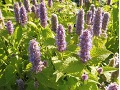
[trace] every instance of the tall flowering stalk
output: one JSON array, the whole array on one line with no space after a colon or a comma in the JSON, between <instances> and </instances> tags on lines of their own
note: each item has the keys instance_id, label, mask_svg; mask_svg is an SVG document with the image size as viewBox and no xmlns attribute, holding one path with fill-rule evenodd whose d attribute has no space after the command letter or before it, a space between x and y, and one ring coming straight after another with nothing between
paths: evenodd
<instances>
[{"instance_id":1,"label":"tall flowering stalk","mask_svg":"<svg viewBox=\"0 0 120 90\"><path fill-rule=\"evenodd\" d=\"M23 27L27 22L28 21L26 9L25 9L23 5L20 9L20 22Z\"/></svg>"},{"instance_id":2,"label":"tall flowering stalk","mask_svg":"<svg viewBox=\"0 0 120 90\"><path fill-rule=\"evenodd\" d=\"M90 25L92 20L92 11L88 11L86 17L86 24Z\"/></svg>"},{"instance_id":3,"label":"tall flowering stalk","mask_svg":"<svg viewBox=\"0 0 120 90\"><path fill-rule=\"evenodd\" d=\"M76 34L80 35L82 32L84 28L84 11L85 10L81 9L78 14L77 16L76 25Z\"/></svg>"},{"instance_id":4,"label":"tall flowering stalk","mask_svg":"<svg viewBox=\"0 0 120 90\"><path fill-rule=\"evenodd\" d=\"M28 0L24 0L24 5L28 13L29 12L31 11L30 5L30 1Z\"/></svg>"},{"instance_id":5,"label":"tall flowering stalk","mask_svg":"<svg viewBox=\"0 0 120 90\"><path fill-rule=\"evenodd\" d=\"M102 25L102 29L105 31L107 31L107 26L109 21L109 17L110 17L108 12L105 12L103 16Z\"/></svg>"},{"instance_id":6,"label":"tall flowering stalk","mask_svg":"<svg viewBox=\"0 0 120 90\"><path fill-rule=\"evenodd\" d=\"M45 69L45 62L43 62L41 61L41 57L40 48L38 44L39 44L36 40L32 39L30 42L29 49L29 55L30 53L29 57L30 55L30 60L32 64L33 67L32 68L33 72L37 73L42 71L43 69L44 67Z\"/></svg>"},{"instance_id":7,"label":"tall flowering stalk","mask_svg":"<svg viewBox=\"0 0 120 90\"><path fill-rule=\"evenodd\" d=\"M51 27L52 31L56 32L56 31L58 27L58 18L56 14L52 14L51 20L51 24L52 26Z\"/></svg>"},{"instance_id":8,"label":"tall flowering stalk","mask_svg":"<svg viewBox=\"0 0 120 90\"><path fill-rule=\"evenodd\" d=\"M14 6L14 10L15 18L17 23L20 23L20 10L19 3L15 3Z\"/></svg>"},{"instance_id":9,"label":"tall flowering stalk","mask_svg":"<svg viewBox=\"0 0 120 90\"><path fill-rule=\"evenodd\" d=\"M82 62L86 62L91 58L90 53L90 51L92 47L92 36L90 31L89 30L85 30L80 37L80 58Z\"/></svg>"},{"instance_id":10,"label":"tall flowering stalk","mask_svg":"<svg viewBox=\"0 0 120 90\"><path fill-rule=\"evenodd\" d=\"M101 32L102 24L102 9L100 8L98 8L95 15L93 26L93 34L96 36L100 36Z\"/></svg>"},{"instance_id":11,"label":"tall flowering stalk","mask_svg":"<svg viewBox=\"0 0 120 90\"><path fill-rule=\"evenodd\" d=\"M53 6L53 0L48 0L48 6L51 7Z\"/></svg>"},{"instance_id":12,"label":"tall flowering stalk","mask_svg":"<svg viewBox=\"0 0 120 90\"><path fill-rule=\"evenodd\" d=\"M13 27L12 21L9 20L6 24L7 29L9 34L13 34L14 30L14 25Z\"/></svg>"},{"instance_id":13,"label":"tall flowering stalk","mask_svg":"<svg viewBox=\"0 0 120 90\"><path fill-rule=\"evenodd\" d=\"M47 13L47 9L44 2L41 2L40 5L39 9L40 7L39 11L40 9L40 20L41 26L45 28L47 25L47 18L48 20Z\"/></svg>"},{"instance_id":14,"label":"tall flowering stalk","mask_svg":"<svg viewBox=\"0 0 120 90\"><path fill-rule=\"evenodd\" d=\"M63 52L65 49L66 51L66 45L65 32L64 27L60 24L58 27L57 31L56 32L57 36L56 34L56 42L58 51Z\"/></svg>"}]
</instances>

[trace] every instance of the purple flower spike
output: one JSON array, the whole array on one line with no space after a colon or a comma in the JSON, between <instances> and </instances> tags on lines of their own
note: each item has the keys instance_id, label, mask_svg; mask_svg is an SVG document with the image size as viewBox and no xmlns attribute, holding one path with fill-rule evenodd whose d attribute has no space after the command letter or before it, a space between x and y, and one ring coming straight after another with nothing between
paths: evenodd
<instances>
[{"instance_id":1,"label":"purple flower spike","mask_svg":"<svg viewBox=\"0 0 120 90\"><path fill-rule=\"evenodd\" d=\"M102 24L102 10L103 9L99 8L98 9L96 12L93 25L93 34L96 36L101 36L99 35L103 32L101 32Z\"/></svg>"},{"instance_id":2,"label":"purple flower spike","mask_svg":"<svg viewBox=\"0 0 120 90\"><path fill-rule=\"evenodd\" d=\"M16 82L19 88L19 90L24 90L25 89L24 86L24 81L22 79L18 79L17 81L16 79Z\"/></svg>"},{"instance_id":3,"label":"purple flower spike","mask_svg":"<svg viewBox=\"0 0 120 90\"><path fill-rule=\"evenodd\" d=\"M44 2L41 2L40 5L40 20L41 26L45 28L47 25L47 18L48 20L47 14L47 10Z\"/></svg>"},{"instance_id":4,"label":"purple flower spike","mask_svg":"<svg viewBox=\"0 0 120 90\"><path fill-rule=\"evenodd\" d=\"M91 21L93 25L95 14L96 9L94 4L91 4L90 9L91 12L92 10L92 20Z\"/></svg>"},{"instance_id":5,"label":"purple flower spike","mask_svg":"<svg viewBox=\"0 0 120 90\"><path fill-rule=\"evenodd\" d=\"M44 69L42 68L45 68L45 64L44 66L45 62L42 62L41 59L40 47L38 46L38 42L37 41L33 39L33 40L30 41L29 52L30 56L30 60L32 63L32 67L33 65L32 70L36 73L40 72Z\"/></svg>"},{"instance_id":6,"label":"purple flower spike","mask_svg":"<svg viewBox=\"0 0 120 90\"><path fill-rule=\"evenodd\" d=\"M78 14L77 16L76 25L76 34L81 35L81 34L84 29L84 11L85 10L81 9Z\"/></svg>"},{"instance_id":7,"label":"purple flower spike","mask_svg":"<svg viewBox=\"0 0 120 90\"><path fill-rule=\"evenodd\" d=\"M84 73L82 76L82 80L85 80L83 81L88 80L88 75Z\"/></svg>"},{"instance_id":8,"label":"purple flower spike","mask_svg":"<svg viewBox=\"0 0 120 90\"><path fill-rule=\"evenodd\" d=\"M107 90L119 90L119 88L118 84L114 83L111 83L111 85L110 83L106 89Z\"/></svg>"},{"instance_id":9,"label":"purple flower spike","mask_svg":"<svg viewBox=\"0 0 120 90\"><path fill-rule=\"evenodd\" d=\"M65 49L66 51L66 45L65 32L64 27L60 24L58 27L57 31L56 34L57 32L56 38L56 42L58 50L58 51L63 52Z\"/></svg>"},{"instance_id":10,"label":"purple flower spike","mask_svg":"<svg viewBox=\"0 0 120 90\"><path fill-rule=\"evenodd\" d=\"M17 23L20 23L20 10L19 3L15 3L14 5L14 9L15 17Z\"/></svg>"},{"instance_id":11,"label":"purple flower spike","mask_svg":"<svg viewBox=\"0 0 120 90\"><path fill-rule=\"evenodd\" d=\"M36 6L34 5L32 5L31 9L34 14L36 14Z\"/></svg>"},{"instance_id":12,"label":"purple flower spike","mask_svg":"<svg viewBox=\"0 0 120 90\"><path fill-rule=\"evenodd\" d=\"M52 26L51 27L52 31L56 32L56 31L58 27L58 18L56 14L52 14L51 20L51 24Z\"/></svg>"},{"instance_id":13,"label":"purple flower spike","mask_svg":"<svg viewBox=\"0 0 120 90\"><path fill-rule=\"evenodd\" d=\"M104 14L102 24L102 29L106 31L107 31L107 27L109 19L109 17L110 17L108 12L107 12L105 13Z\"/></svg>"},{"instance_id":14,"label":"purple flower spike","mask_svg":"<svg viewBox=\"0 0 120 90\"><path fill-rule=\"evenodd\" d=\"M14 30L14 25L13 27L12 21L9 20L6 25L7 27L8 32L10 35L13 34Z\"/></svg>"},{"instance_id":15,"label":"purple flower spike","mask_svg":"<svg viewBox=\"0 0 120 90\"><path fill-rule=\"evenodd\" d=\"M86 62L91 58L90 53L90 51L92 47L92 38L91 31L89 30L85 30L80 37L80 57L82 62Z\"/></svg>"},{"instance_id":16,"label":"purple flower spike","mask_svg":"<svg viewBox=\"0 0 120 90\"><path fill-rule=\"evenodd\" d=\"M31 11L30 5L30 1L28 0L24 0L24 5L28 13L29 12Z\"/></svg>"},{"instance_id":17,"label":"purple flower spike","mask_svg":"<svg viewBox=\"0 0 120 90\"><path fill-rule=\"evenodd\" d=\"M88 11L86 17L86 24L90 25L92 20L92 11Z\"/></svg>"},{"instance_id":18,"label":"purple flower spike","mask_svg":"<svg viewBox=\"0 0 120 90\"><path fill-rule=\"evenodd\" d=\"M97 70L98 74L102 74L103 70L102 67L99 67Z\"/></svg>"},{"instance_id":19,"label":"purple flower spike","mask_svg":"<svg viewBox=\"0 0 120 90\"><path fill-rule=\"evenodd\" d=\"M53 6L53 0L48 0L48 6L51 7Z\"/></svg>"},{"instance_id":20,"label":"purple flower spike","mask_svg":"<svg viewBox=\"0 0 120 90\"><path fill-rule=\"evenodd\" d=\"M27 22L28 20L26 10L23 5L20 9L20 22L23 27Z\"/></svg>"}]
</instances>

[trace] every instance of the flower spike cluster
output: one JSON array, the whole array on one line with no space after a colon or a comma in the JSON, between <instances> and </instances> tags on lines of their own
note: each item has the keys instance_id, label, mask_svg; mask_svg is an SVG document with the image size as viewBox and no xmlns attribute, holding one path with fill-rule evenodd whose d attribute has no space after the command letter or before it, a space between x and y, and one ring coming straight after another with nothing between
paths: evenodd
<instances>
[{"instance_id":1,"label":"flower spike cluster","mask_svg":"<svg viewBox=\"0 0 120 90\"><path fill-rule=\"evenodd\" d=\"M12 21L9 20L6 25L7 27L8 32L9 34L13 34L14 30L14 25L13 27Z\"/></svg>"},{"instance_id":2,"label":"flower spike cluster","mask_svg":"<svg viewBox=\"0 0 120 90\"><path fill-rule=\"evenodd\" d=\"M95 15L94 19L93 28L93 32L94 36L101 36L99 35L103 32L101 32L102 24L102 9L100 8L98 8Z\"/></svg>"},{"instance_id":3,"label":"flower spike cluster","mask_svg":"<svg viewBox=\"0 0 120 90\"><path fill-rule=\"evenodd\" d=\"M48 0L48 6L51 7L53 6L53 0Z\"/></svg>"},{"instance_id":4,"label":"flower spike cluster","mask_svg":"<svg viewBox=\"0 0 120 90\"><path fill-rule=\"evenodd\" d=\"M107 90L119 90L119 88L118 84L114 83L110 83L106 89Z\"/></svg>"},{"instance_id":5,"label":"flower spike cluster","mask_svg":"<svg viewBox=\"0 0 120 90\"><path fill-rule=\"evenodd\" d=\"M76 34L81 35L82 32L84 28L84 11L85 10L81 9L78 14L77 16L76 25Z\"/></svg>"},{"instance_id":6,"label":"flower spike cluster","mask_svg":"<svg viewBox=\"0 0 120 90\"><path fill-rule=\"evenodd\" d=\"M56 42L58 50L58 51L63 52L65 49L66 51L66 45L65 32L64 27L60 24L58 27L56 34L57 34L56 37Z\"/></svg>"},{"instance_id":7,"label":"flower spike cluster","mask_svg":"<svg viewBox=\"0 0 120 90\"><path fill-rule=\"evenodd\" d=\"M30 1L28 0L24 0L24 5L28 13L29 12L31 11L30 5Z\"/></svg>"},{"instance_id":8,"label":"flower spike cluster","mask_svg":"<svg viewBox=\"0 0 120 90\"><path fill-rule=\"evenodd\" d=\"M41 61L41 57L40 48L38 45L38 42L36 40L32 39L30 42L29 49L30 56L30 60L32 63L33 68L32 66L32 68L33 72L37 73L42 71L43 68L45 68L46 64L44 61Z\"/></svg>"},{"instance_id":9,"label":"flower spike cluster","mask_svg":"<svg viewBox=\"0 0 120 90\"><path fill-rule=\"evenodd\" d=\"M58 18L56 14L52 14L51 20L51 24L52 26L51 27L52 31L56 32L58 27Z\"/></svg>"},{"instance_id":10,"label":"flower spike cluster","mask_svg":"<svg viewBox=\"0 0 120 90\"><path fill-rule=\"evenodd\" d=\"M23 27L27 22L28 21L26 9L25 9L23 5L20 9L20 22Z\"/></svg>"},{"instance_id":11,"label":"flower spike cluster","mask_svg":"<svg viewBox=\"0 0 120 90\"><path fill-rule=\"evenodd\" d=\"M17 23L20 23L20 10L19 3L15 3L14 5L14 9L15 17Z\"/></svg>"},{"instance_id":12,"label":"flower spike cluster","mask_svg":"<svg viewBox=\"0 0 120 90\"><path fill-rule=\"evenodd\" d=\"M92 47L92 36L90 31L89 30L85 30L80 37L80 58L82 62L86 62L91 58L90 53L90 51Z\"/></svg>"},{"instance_id":13,"label":"flower spike cluster","mask_svg":"<svg viewBox=\"0 0 120 90\"><path fill-rule=\"evenodd\" d=\"M40 20L41 26L45 28L47 25L47 18L48 20L47 14L47 10L44 2L41 2L40 5L39 9L40 7L39 11L40 9Z\"/></svg>"}]
</instances>

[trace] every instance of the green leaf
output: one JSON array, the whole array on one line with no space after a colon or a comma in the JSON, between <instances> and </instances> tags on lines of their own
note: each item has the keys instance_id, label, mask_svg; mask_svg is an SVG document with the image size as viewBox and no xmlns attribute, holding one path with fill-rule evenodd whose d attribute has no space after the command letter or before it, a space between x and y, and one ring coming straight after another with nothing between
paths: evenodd
<instances>
[{"instance_id":1,"label":"green leaf","mask_svg":"<svg viewBox=\"0 0 120 90\"><path fill-rule=\"evenodd\" d=\"M33 28L38 29L37 25L33 22L29 21L27 22L28 26L32 26Z\"/></svg>"},{"instance_id":2,"label":"green leaf","mask_svg":"<svg viewBox=\"0 0 120 90\"><path fill-rule=\"evenodd\" d=\"M63 76L65 75L62 73L63 72L57 71L53 73L56 74L56 82Z\"/></svg>"},{"instance_id":3,"label":"green leaf","mask_svg":"<svg viewBox=\"0 0 120 90\"><path fill-rule=\"evenodd\" d=\"M116 68L108 66L104 66L103 69L104 72L113 72L119 69Z\"/></svg>"}]
</instances>

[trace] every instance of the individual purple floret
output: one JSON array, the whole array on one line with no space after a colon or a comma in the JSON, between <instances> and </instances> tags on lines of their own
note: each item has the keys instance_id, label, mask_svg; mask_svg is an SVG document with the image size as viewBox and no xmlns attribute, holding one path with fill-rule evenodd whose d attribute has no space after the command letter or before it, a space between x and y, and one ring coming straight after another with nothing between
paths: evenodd
<instances>
[{"instance_id":1,"label":"individual purple floret","mask_svg":"<svg viewBox=\"0 0 120 90\"><path fill-rule=\"evenodd\" d=\"M28 13L29 12L31 11L30 5L30 1L28 0L24 0L24 5Z\"/></svg>"},{"instance_id":2,"label":"individual purple floret","mask_svg":"<svg viewBox=\"0 0 120 90\"><path fill-rule=\"evenodd\" d=\"M17 23L20 23L20 8L18 3L16 3L14 4L14 8L15 18Z\"/></svg>"},{"instance_id":3,"label":"individual purple floret","mask_svg":"<svg viewBox=\"0 0 120 90\"><path fill-rule=\"evenodd\" d=\"M81 35L81 34L84 29L84 10L82 8L78 13L76 23L76 34Z\"/></svg>"},{"instance_id":4,"label":"individual purple floret","mask_svg":"<svg viewBox=\"0 0 120 90\"><path fill-rule=\"evenodd\" d=\"M37 5L37 0L32 0L33 5L37 6L35 5Z\"/></svg>"},{"instance_id":5,"label":"individual purple floret","mask_svg":"<svg viewBox=\"0 0 120 90\"><path fill-rule=\"evenodd\" d=\"M22 79L18 79L17 81L16 79L16 82L19 88L19 90L25 90L24 85L24 81Z\"/></svg>"},{"instance_id":6,"label":"individual purple floret","mask_svg":"<svg viewBox=\"0 0 120 90\"><path fill-rule=\"evenodd\" d=\"M23 27L27 22L28 20L26 10L23 5L20 9L20 22Z\"/></svg>"},{"instance_id":7,"label":"individual purple floret","mask_svg":"<svg viewBox=\"0 0 120 90\"><path fill-rule=\"evenodd\" d=\"M71 24L69 24L68 27L68 32L69 34L73 32L72 31L73 28Z\"/></svg>"},{"instance_id":8,"label":"individual purple floret","mask_svg":"<svg viewBox=\"0 0 120 90\"><path fill-rule=\"evenodd\" d=\"M45 28L47 25L47 18L48 20L47 13L47 9L44 2L41 2L40 5L40 10L39 8L40 12L40 20L41 26Z\"/></svg>"},{"instance_id":9,"label":"individual purple floret","mask_svg":"<svg viewBox=\"0 0 120 90\"><path fill-rule=\"evenodd\" d=\"M58 27L57 31L56 32L57 36L56 34L56 42L58 51L63 52L65 49L66 51L66 45L65 32L64 27L60 24Z\"/></svg>"},{"instance_id":10,"label":"individual purple floret","mask_svg":"<svg viewBox=\"0 0 120 90\"><path fill-rule=\"evenodd\" d=\"M48 6L51 7L53 6L53 0L48 0Z\"/></svg>"},{"instance_id":11,"label":"individual purple floret","mask_svg":"<svg viewBox=\"0 0 120 90\"><path fill-rule=\"evenodd\" d=\"M10 35L13 34L14 30L14 27L12 21L8 20L10 21L7 21L6 25L8 32Z\"/></svg>"},{"instance_id":12,"label":"individual purple floret","mask_svg":"<svg viewBox=\"0 0 120 90\"><path fill-rule=\"evenodd\" d=\"M106 31L107 31L107 26L109 21L109 17L110 17L108 12L105 12L103 17L102 24L102 29Z\"/></svg>"},{"instance_id":13,"label":"individual purple floret","mask_svg":"<svg viewBox=\"0 0 120 90\"><path fill-rule=\"evenodd\" d=\"M98 8L96 12L93 24L93 32L94 36L101 36L99 35L103 32L101 32L102 24L102 9L100 8Z\"/></svg>"},{"instance_id":14,"label":"individual purple floret","mask_svg":"<svg viewBox=\"0 0 120 90\"><path fill-rule=\"evenodd\" d=\"M103 70L102 67L99 67L97 70L98 74L102 74Z\"/></svg>"},{"instance_id":15,"label":"individual purple floret","mask_svg":"<svg viewBox=\"0 0 120 90\"><path fill-rule=\"evenodd\" d=\"M119 88L118 83L117 85L114 81L114 83L110 83L106 89L107 90L119 90Z\"/></svg>"},{"instance_id":16,"label":"individual purple floret","mask_svg":"<svg viewBox=\"0 0 120 90\"><path fill-rule=\"evenodd\" d=\"M86 17L86 24L90 25L92 20L92 11L88 11Z\"/></svg>"},{"instance_id":17,"label":"individual purple floret","mask_svg":"<svg viewBox=\"0 0 120 90\"><path fill-rule=\"evenodd\" d=\"M42 61L41 62L41 58L40 47L38 46L38 42L36 40L32 39L30 42L29 49L30 60L32 63L32 67L33 65L32 70L36 73L40 72L44 69L42 68L46 68L45 67L44 63L46 62Z\"/></svg>"},{"instance_id":18,"label":"individual purple floret","mask_svg":"<svg viewBox=\"0 0 120 90\"><path fill-rule=\"evenodd\" d=\"M52 31L56 32L56 31L58 27L58 18L56 14L52 14L51 20L51 24L52 26L51 27Z\"/></svg>"},{"instance_id":19,"label":"individual purple floret","mask_svg":"<svg viewBox=\"0 0 120 90\"><path fill-rule=\"evenodd\" d=\"M85 80L83 81L88 80L88 75L84 73L82 76L82 80Z\"/></svg>"},{"instance_id":20,"label":"individual purple floret","mask_svg":"<svg viewBox=\"0 0 120 90\"><path fill-rule=\"evenodd\" d=\"M90 51L92 47L92 36L90 30L86 30L81 34L80 39L80 58L82 62L86 62L91 58L90 53Z\"/></svg>"}]
</instances>

